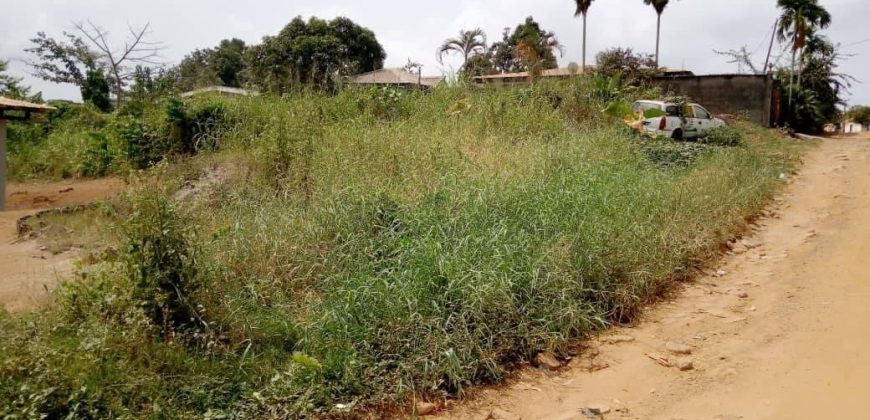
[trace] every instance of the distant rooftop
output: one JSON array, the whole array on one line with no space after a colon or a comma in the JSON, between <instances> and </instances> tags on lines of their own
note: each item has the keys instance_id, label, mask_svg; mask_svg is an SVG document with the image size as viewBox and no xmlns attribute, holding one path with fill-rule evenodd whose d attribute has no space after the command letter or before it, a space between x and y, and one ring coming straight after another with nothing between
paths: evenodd
<instances>
[{"instance_id":1,"label":"distant rooftop","mask_svg":"<svg viewBox=\"0 0 870 420\"><path fill-rule=\"evenodd\" d=\"M354 76L349 79L349 83L363 85L394 85L415 86L420 85L426 87L432 87L436 86L442 81L441 77L420 77L416 74L411 73L402 68L385 68Z\"/></svg>"},{"instance_id":2,"label":"distant rooftop","mask_svg":"<svg viewBox=\"0 0 870 420\"><path fill-rule=\"evenodd\" d=\"M5 110L39 113L47 112L56 109L52 107L42 104L37 104L25 101L12 99L0 96L0 114Z\"/></svg>"},{"instance_id":3,"label":"distant rooftop","mask_svg":"<svg viewBox=\"0 0 870 420\"><path fill-rule=\"evenodd\" d=\"M260 92L249 91L245 89L221 86L210 86L204 88L198 89L181 94L182 98L186 98L202 94L211 93L217 93L221 95L253 96L258 96Z\"/></svg>"},{"instance_id":4,"label":"distant rooftop","mask_svg":"<svg viewBox=\"0 0 870 420\"><path fill-rule=\"evenodd\" d=\"M507 73L503 73L473 77L473 80L480 83L505 81L510 82L520 82L526 80L529 76L529 72L525 71L523 72ZM548 69L541 71L540 78L563 78L585 73L579 66L573 65L565 68ZM694 75L691 71L682 69L671 69L662 67L661 70L664 76L689 76ZM586 72L594 71L597 68L594 66L586 66Z\"/></svg>"}]
</instances>

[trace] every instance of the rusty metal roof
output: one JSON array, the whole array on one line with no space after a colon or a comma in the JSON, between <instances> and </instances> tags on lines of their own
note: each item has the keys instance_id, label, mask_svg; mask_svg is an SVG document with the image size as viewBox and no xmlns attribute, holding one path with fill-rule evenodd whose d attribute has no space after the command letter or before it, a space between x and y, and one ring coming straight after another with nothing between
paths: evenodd
<instances>
[{"instance_id":1,"label":"rusty metal roof","mask_svg":"<svg viewBox=\"0 0 870 420\"><path fill-rule=\"evenodd\" d=\"M44 113L55 109L55 108L47 105L34 103L12 99L0 96L0 111L9 110L29 112L40 113Z\"/></svg>"}]
</instances>

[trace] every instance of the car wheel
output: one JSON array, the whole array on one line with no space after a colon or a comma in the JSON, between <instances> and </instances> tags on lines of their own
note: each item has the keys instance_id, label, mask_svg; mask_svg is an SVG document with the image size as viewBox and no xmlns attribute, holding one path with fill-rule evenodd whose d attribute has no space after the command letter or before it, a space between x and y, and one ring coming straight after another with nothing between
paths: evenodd
<instances>
[{"instance_id":1,"label":"car wheel","mask_svg":"<svg viewBox=\"0 0 870 420\"><path fill-rule=\"evenodd\" d=\"M681 129L674 130L672 137L675 140L682 140L683 138L683 133Z\"/></svg>"}]
</instances>

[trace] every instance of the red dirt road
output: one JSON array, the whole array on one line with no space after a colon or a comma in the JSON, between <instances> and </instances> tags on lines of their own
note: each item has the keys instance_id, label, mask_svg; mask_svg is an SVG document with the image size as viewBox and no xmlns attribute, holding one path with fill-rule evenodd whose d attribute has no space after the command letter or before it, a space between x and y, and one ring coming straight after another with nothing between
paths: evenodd
<instances>
[{"instance_id":1,"label":"red dirt road","mask_svg":"<svg viewBox=\"0 0 870 420\"><path fill-rule=\"evenodd\" d=\"M125 187L124 181L116 178L105 178L96 180L25 184L10 183L7 187L7 212L0 212L0 306L13 313L32 307L47 295L61 278L71 273L76 252L66 252L55 256L42 250L34 240L18 241L16 226L17 220L41 209L88 203L109 198Z\"/></svg>"},{"instance_id":2,"label":"red dirt road","mask_svg":"<svg viewBox=\"0 0 870 420\"><path fill-rule=\"evenodd\" d=\"M870 212L870 141L855 138L826 140L807 156L805 166L776 202L774 216L761 221L753 238L721 262L721 270L686 286L680 296L653 309L637 327L610 332L592 344L601 352L595 359L601 370L590 373L579 367L588 361L578 357L559 375L527 370L513 384L503 389L488 390L440 417L459 419L629 419L696 420L814 419L861 420L870 418ZM665 358L675 365L679 359L691 359L695 369L686 371L660 365L649 356ZM690 355L678 355L668 350L668 342L687 345ZM635 341L607 344L613 334L629 336ZM601 417L592 414L595 407L604 408Z\"/></svg>"}]
</instances>

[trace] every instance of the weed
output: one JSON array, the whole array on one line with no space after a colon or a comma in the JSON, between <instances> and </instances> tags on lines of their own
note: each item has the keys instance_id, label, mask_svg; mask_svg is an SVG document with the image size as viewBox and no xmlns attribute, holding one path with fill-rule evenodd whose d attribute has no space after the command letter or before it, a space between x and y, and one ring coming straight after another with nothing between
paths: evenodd
<instances>
[{"instance_id":1,"label":"weed","mask_svg":"<svg viewBox=\"0 0 870 420\"><path fill-rule=\"evenodd\" d=\"M350 89L331 96L300 92L283 97L221 98L185 104L184 116L200 105L228 125L214 132L220 147L175 163L162 164L147 173L156 185L178 186L199 168L217 166L230 168L210 192L179 203L156 191L133 195L118 209L124 239L118 259L92 265L58 293L59 309L44 313L38 327L19 317L4 319L0 335L0 398L10 414L24 413L31 406L11 402L47 395L65 402L84 384L88 391L73 399L101 416L184 417L234 415L248 417L349 416L346 411L405 404L414 395L434 398L461 395L472 385L502 381L511 370L545 349L565 354L571 345L610 324L632 320L644 306L718 252L718 245L740 230L746 219L763 208L781 182L778 175L794 166L800 147L772 132L740 124L735 129L759 138L740 147L639 140L620 122L612 124L600 111L608 102L630 102L639 90L615 90L608 80L579 80L506 90L440 87L426 93L401 91L399 95ZM145 111L133 139L170 138L165 107ZM40 402L32 412L66 415L59 403Z\"/></svg>"}]
</instances>

